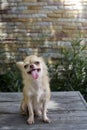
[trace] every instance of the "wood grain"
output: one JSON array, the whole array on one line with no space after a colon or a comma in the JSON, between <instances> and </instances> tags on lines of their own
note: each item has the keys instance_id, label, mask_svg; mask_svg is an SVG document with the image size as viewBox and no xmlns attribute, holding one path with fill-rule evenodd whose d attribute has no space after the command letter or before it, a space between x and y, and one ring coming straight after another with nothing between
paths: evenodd
<instances>
[{"instance_id":1,"label":"wood grain","mask_svg":"<svg viewBox=\"0 0 87 130\"><path fill-rule=\"evenodd\" d=\"M33 125L29 125L26 123L27 117L28 116L22 116L20 112L20 105L22 97L22 93L0 93L0 130L38 130L36 129L41 130L87 130L87 105L85 101L80 93L81 92L53 92L52 95L51 100L56 101L54 102L58 103L58 108L55 110L53 110L49 109L48 114L48 115L51 119L51 123L50 124L46 124L41 121L42 120L38 118L35 118L35 124Z\"/></svg>"}]
</instances>

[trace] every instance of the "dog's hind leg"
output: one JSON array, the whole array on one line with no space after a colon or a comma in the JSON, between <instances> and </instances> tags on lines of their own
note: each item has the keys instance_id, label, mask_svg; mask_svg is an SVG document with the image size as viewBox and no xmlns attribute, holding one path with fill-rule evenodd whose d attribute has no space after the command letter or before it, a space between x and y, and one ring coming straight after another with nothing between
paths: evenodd
<instances>
[{"instance_id":1,"label":"dog's hind leg","mask_svg":"<svg viewBox=\"0 0 87 130\"><path fill-rule=\"evenodd\" d=\"M20 110L21 110L21 114L24 115L28 115L28 108L26 103L24 99L23 99L21 103Z\"/></svg>"}]
</instances>

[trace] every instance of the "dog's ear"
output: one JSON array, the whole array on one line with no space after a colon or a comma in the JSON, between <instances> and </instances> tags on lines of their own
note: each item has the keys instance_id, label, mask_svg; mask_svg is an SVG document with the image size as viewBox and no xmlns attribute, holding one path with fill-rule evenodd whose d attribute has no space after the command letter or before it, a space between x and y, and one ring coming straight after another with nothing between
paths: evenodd
<instances>
[{"instance_id":1,"label":"dog's ear","mask_svg":"<svg viewBox=\"0 0 87 130\"><path fill-rule=\"evenodd\" d=\"M44 59L41 57L39 57L40 61L44 62L45 63Z\"/></svg>"},{"instance_id":2,"label":"dog's ear","mask_svg":"<svg viewBox=\"0 0 87 130\"><path fill-rule=\"evenodd\" d=\"M24 66L24 62L20 61L21 62L16 62L17 67L21 70L23 70Z\"/></svg>"},{"instance_id":3,"label":"dog's ear","mask_svg":"<svg viewBox=\"0 0 87 130\"><path fill-rule=\"evenodd\" d=\"M42 63L45 70L47 71L47 66L44 59L41 57L39 57L39 58Z\"/></svg>"}]
</instances>

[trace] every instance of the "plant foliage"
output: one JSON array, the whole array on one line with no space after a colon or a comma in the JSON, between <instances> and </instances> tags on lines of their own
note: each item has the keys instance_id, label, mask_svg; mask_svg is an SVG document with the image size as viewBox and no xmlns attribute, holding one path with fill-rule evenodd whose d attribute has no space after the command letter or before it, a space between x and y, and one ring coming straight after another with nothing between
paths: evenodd
<instances>
[{"instance_id":1,"label":"plant foliage","mask_svg":"<svg viewBox=\"0 0 87 130\"><path fill-rule=\"evenodd\" d=\"M82 40L78 39L71 41L71 45L69 47L65 47L61 48L61 54L63 54L63 58L60 59L62 60L60 60L55 64L49 66L49 71L51 79L50 83L52 91L80 91L87 99L86 94L87 96L87 60L86 45L81 44L82 42Z\"/></svg>"},{"instance_id":2,"label":"plant foliage","mask_svg":"<svg viewBox=\"0 0 87 130\"><path fill-rule=\"evenodd\" d=\"M15 65L13 66L11 66L11 68L7 70L5 74L1 74L0 77L0 91L5 92L18 92L22 90L22 85L23 87L22 82L22 80L20 72L16 67Z\"/></svg>"}]
</instances>

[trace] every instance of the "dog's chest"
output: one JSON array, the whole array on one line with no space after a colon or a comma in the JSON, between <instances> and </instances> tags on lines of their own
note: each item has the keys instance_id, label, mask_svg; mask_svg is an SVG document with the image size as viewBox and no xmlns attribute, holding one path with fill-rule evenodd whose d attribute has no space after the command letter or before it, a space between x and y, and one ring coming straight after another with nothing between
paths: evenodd
<instances>
[{"instance_id":1,"label":"dog's chest","mask_svg":"<svg viewBox=\"0 0 87 130\"><path fill-rule=\"evenodd\" d=\"M38 103L39 102L43 100L45 96L44 92L40 87L38 90L33 93L34 100Z\"/></svg>"},{"instance_id":2,"label":"dog's chest","mask_svg":"<svg viewBox=\"0 0 87 130\"><path fill-rule=\"evenodd\" d=\"M44 90L40 88L39 88L37 92L37 96L40 97L44 95Z\"/></svg>"},{"instance_id":3,"label":"dog's chest","mask_svg":"<svg viewBox=\"0 0 87 130\"><path fill-rule=\"evenodd\" d=\"M38 101L42 100L44 98L45 94L45 92L41 83L38 84L38 83L32 85L31 95Z\"/></svg>"}]
</instances>

